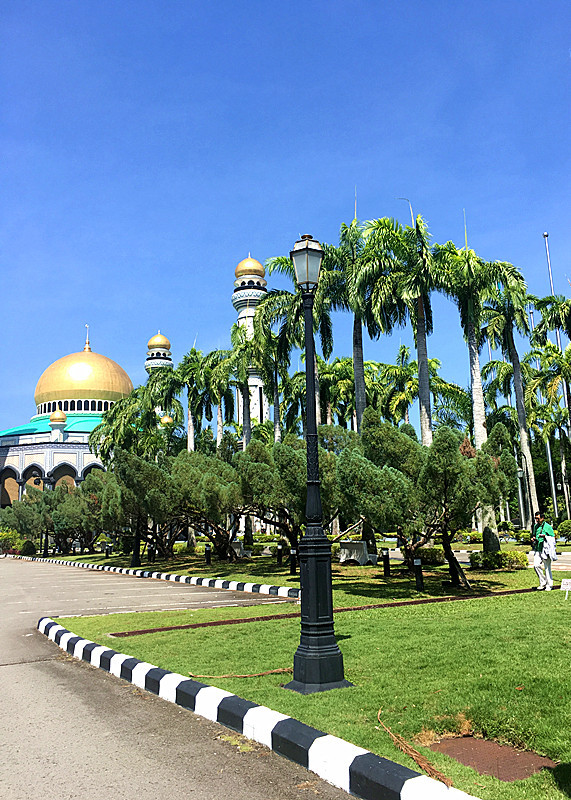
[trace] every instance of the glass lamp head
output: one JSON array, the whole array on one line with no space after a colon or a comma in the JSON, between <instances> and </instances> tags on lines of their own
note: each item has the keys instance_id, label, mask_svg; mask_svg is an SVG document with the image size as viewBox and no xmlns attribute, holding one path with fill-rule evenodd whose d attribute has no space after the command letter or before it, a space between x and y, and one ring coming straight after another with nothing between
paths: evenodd
<instances>
[{"instance_id":1,"label":"glass lamp head","mask_svg":"<svg viewBox=\"0 0 571 800\"><path fill-rule=\"evenodd\" d=\"M321 264L324 253L320 246L320 244L309 235L303 235L295 244L290 256L294 264L297 285L304 291L314 292L318 283Z\"/></svg>"}]
</instances>

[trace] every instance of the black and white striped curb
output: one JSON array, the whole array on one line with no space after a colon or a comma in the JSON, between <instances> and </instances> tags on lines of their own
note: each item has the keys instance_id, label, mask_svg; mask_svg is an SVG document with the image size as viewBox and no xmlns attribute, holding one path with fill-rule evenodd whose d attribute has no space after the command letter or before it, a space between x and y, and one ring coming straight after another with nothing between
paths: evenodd
<instances>
[{"instance_id":1,"label":"black and white striped curb","mask_svg":"<svg viewBox=\"0 0 571 800\"><path fill-rule=\"evenodd\" d=\"M313 772L326 781L365 800L474 800L472 796L430 778L336 737L315 729L288 716L239 697L231 693L160 668L75 635L48 617L39 619L37 629L63 650L73 656L212 721L220 723L288 758Z\"/></svg>"},{"instance_id":2,"label":"black and white striped curb","mask_svg":"<svg viewBox=\"0 0 571 800\"><path fill-rule=\"evenodd\" d=\"M25 560L49 563L130 575L141 578L150 578L191 585L269 595L296 599L300 599L301 591L299 587L276 586L272 585L216 579L203 578L195 576L188 576L137 569L114 567L107 565L89 564L82 562L75 562L67 560L58 560L50 558L10 555L9 557Z\"/></svg>"}]
</instances>

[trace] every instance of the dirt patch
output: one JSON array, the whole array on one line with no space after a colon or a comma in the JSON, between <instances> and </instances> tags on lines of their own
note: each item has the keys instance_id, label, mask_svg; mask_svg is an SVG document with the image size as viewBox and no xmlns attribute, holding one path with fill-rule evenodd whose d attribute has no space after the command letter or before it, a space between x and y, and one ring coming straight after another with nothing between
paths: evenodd
<instances>
[{"instance_id":1,"label":"dirt patch","mask_svg":"<svg viewBox=\"0 0 571 800\"><path fill-rule=\"evenodd\" d=\"M481 774L492 776L506 782L525 779L545 768L553 768L558 765L550 759L529 751L522 751L507 745L501 745L495 742L468 736L463 736L452 738L445 738L440 741L430 745L430 749L448 755L463 764L471 767Z\"/></svg>"}]
</instances>

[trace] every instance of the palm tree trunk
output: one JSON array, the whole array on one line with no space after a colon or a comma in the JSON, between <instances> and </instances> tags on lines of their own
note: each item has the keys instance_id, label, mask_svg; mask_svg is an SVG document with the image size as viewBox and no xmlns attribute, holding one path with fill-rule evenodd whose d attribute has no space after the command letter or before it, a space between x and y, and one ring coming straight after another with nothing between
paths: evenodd
<instances>
[{"instance_id":1,"label":"palm tree trunk","mask_svg":"<svg viewBox=\"0 0 571 800\"><path fill-rule=\"evenodd\" d=\"M562 428L559 428L559 443L561 467L562 484L567 515L567 519L571 519L569 496L569 488L567 482L565 449L563 437L563 432Z\"/></svg>"},{"instance_id":2,"label":"palm tree trunk","mask_svg":"<svg viewBox=\"0 0 571 800\"><path fill-rule=\"evenodd\" d=\"M353 361L355 392L355 400L357 431L360 432L362 416L366 406L366 392L364 372L362 326L360 318L355 313L353 321Z\"/></svg>"},{"instance_id":3,"label":"palm tree trunk","mask_svg":"<svg viewBox=\"0 0 571 800\"><path fill-rule=\"evenodd\" d=\"M187 448L188 452L195 451L195 428L193 415L191 409L190 402L188 406L187 421Z\"/></svg>"},{"instance_id":4,"label":"palm tree trunk","mask_svg":"<svg viewBox=\"0 0 571 800\"><path fill-rule=\"evenodd\" d=\"M278 375L277 366L274 370L274 389L273 393L274 417L274 441L280 443L281 439L280 405Z\"/></svg>"},{"instance_id":5,"label":"palm tree trunk","mask_svg":"<svg viewBox=\"0 0 571 800\"><path fill-rule=\"evenodd\" d=\"M479 356L474 324L470 322L467 328L467 333L471 382L471 392L474 426L474 438L476 450L480 450L487 439L487 431L485 421L485 406L481 378ZM490 527L494 532L497 528L497 523L493 506L485 505L476 512L483 533L485 527Z\"/></svg>"},{"instance_id":6,"label":"palm tree trunk","mask_svg":"<svg viewBox=\"0 0 571 800\"><path fill-rule=\"evenodd\" d=\"M482 385L478 349L474 327L473 323L469 323L467 333L470 366L472 405L474 422L474 438L476 450L480 450L482 446L487 440L487 431L485 421L485 406Z\"/></svg>"},{"instance_id":7,"label":"palm tree trunk","mask_svg":"<svg viewBox=\"0 0 571 800\"><path fill-rule=\"evenodd\" d=\"M251 425L250 402L250 388L247 382L240 387L242 396L243 414L243 444L245 450L251 439Z\"/></svg>"},{"instance_id":8,"label":"palm tree trunk","mask_svg":"<svg viewBox=\"0 0 571 800\"><path fill-rule=\"evenodd\" d=\"M224 424L223 419L222 400L221 398L217 408L217 434L216 441L217 449L220 445L222 440Z\"/></svg>"},{"instance_id":9,"label":"palm tree trunk","mask_svg":"<svg viewBox=\"0 0 571 800\"><path fill-rule=\"evenodd\" d=\"M516 399L516 406L520 439L521 450L524 457L524 467L527 477L529 488L532 517L529 524L533 525L533 513L539 509L533 464L531 454L524 401L523 386L520 363L518 355L511 330L508 334L508 339L509 353L513 368L514 387Z\"/></svg>"},{"instance_id":10,"label":"palm tree trunk","mask_svg":"<svg viewBox=\"0 0 571 800\"><path fill-rule=\"evenodd\" d=\"M421 295L417 301L416 335L417 343L417 353L419 388L419 398L421 439L422 445L429 446L432 442L432 428L430 395L428 361L426 335L426 327L423 297Z\"/></svg>"},{"instance_id":11,"label":"palm tree trunk","mask_svg":"<svg viewBox=\"0 0 571 800\"><path fill-rule=\"evenodd\" d=\"M332 407L331 402L328 401L326 407L326 415L327 425L332 425L333 423Z\"/></svg>"}]
</instances>

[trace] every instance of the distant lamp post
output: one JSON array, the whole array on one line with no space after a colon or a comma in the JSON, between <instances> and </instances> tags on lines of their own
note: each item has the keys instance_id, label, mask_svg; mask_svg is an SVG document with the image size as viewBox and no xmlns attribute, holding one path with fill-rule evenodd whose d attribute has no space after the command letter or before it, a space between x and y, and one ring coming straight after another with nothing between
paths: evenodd
<instances>
[{"instance_id":1,"label":"distant lamp post","mask_svg":"<svg viewBox=\"0 0 571 800\"><path fill-rule=\"evenodd\" d=\"M305 331L307 476L306 529L298 549L301 593L301 630L300 643L294 656L293 680L285 686L304 695L353 685L344 679L343 658L334 634L331 570L331 545L323 530L319 472L316 416L315 371L314 365L315 355L313 332L313 305L323 253L319 243L306 234L295 245L290 255L293 260L297 283L302 292Z\"/></svg>"}]
</instances>

